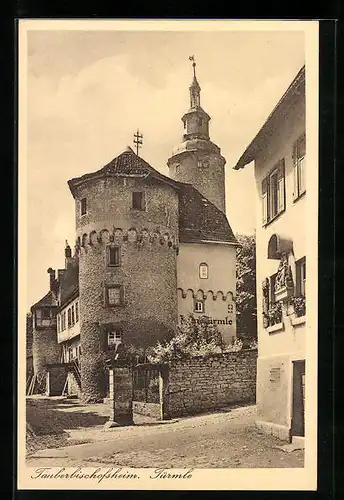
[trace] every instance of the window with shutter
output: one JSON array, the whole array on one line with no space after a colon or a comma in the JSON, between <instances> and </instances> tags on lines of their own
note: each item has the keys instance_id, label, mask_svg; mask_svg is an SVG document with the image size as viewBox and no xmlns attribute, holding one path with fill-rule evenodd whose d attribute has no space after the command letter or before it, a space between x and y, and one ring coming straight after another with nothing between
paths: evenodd
<instances>
[{"instance_id":1,"label":"window with shutter","mask_svg":"<svg viewBox=\"0 0 344 500\"><path fill-rule=\"evenodd\" d=\"M294 189L293 196L294 200L298 199L301 195L305 193L306 189L305 179L306 175L306 137L303 133L294 144L293 149L293 153L294 173L293 171L294 179Z\"/></svg>"},{"instance_id":2,"label":"window with shutter","mask_svg":"<svg viewBox=\"0 0 344 500\"><path fill-rule=\"evenodd\" d=\"M306 258L304 257L300 259L295 263L296 267L296 296L305 296L306 294Z\"/></svg>"},{"instance_id":3,"label":"window with shutter","mask_svg":"<svg viewBox=\"0 0 344 500\"><path fill-rule=\"evenodd\" d=\"M262 219L264 226L268 221L268 180L267 178L262 181Z\"/></svg>"},{"instance_id":4,"label":"window with shutter","mask_svg":"<svg viewBox=\"0 0 344 500\"><path fill-rule=\"evenodd\" d=\"M282 160L278 169L278 180L277 191L277 195L278 213L279 213L285 209L285 167L284 160Z\"/></svg>"},{"instance_id":5,"label":"window with shutter","mask_svg":"<svg viewBox=\"0 0 344 500\"><path fill-rule=\"evenodd\" d=\"M262 215L263 225L265 225L275 218L279 214L285 210L285 169L284 160L281 160L270 173L262 182Z\"/></svg>"}]
</instances>

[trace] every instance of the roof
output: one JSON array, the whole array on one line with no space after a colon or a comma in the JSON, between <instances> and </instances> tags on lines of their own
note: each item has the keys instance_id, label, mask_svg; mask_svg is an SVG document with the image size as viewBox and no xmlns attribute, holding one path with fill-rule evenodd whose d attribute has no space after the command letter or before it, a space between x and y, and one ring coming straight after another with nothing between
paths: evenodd
<instances>
[{"instance_id":1,"label":"roof","mask_svg":"<svg viewBox=\"0 0 344 500\"><path fill-rule=\"evenodd\" d=\"M197 241L206 240L231 243L237 243L229 224L225 214L221 211L190 184L182 183L174 180L160 173L135 153L129 146L127 149L98 171L84 175L78 178L71 179L68 183L72 193L75 197L76 188L83 183L93 179L100 178L105 176L116 177L123 177L132 176L144 179L153 178L169 185L177 191L179 195L179 221L180 241Z\"/></svg>"},{"instance_id":2,"label":"roof","mask_svg":"<svg viewBox=\"0 0 344 500\"><path fill-rule=\"evenodd\" d=\"M55 297L51 291L49 291L45 296L38 301L38 302L31 306L31 311L36 308L41 307L50 307L57 306L57 302Z\"/></svg>"},{"instance_id":3,"label":"roof","mask_svg":"<svg viewBox=\"0 0 344 500\"><path fill-rule=\"evenodd\" d=\"M107 177L133 177L146 178L149 176L156 178L166 183L174 185L174 187L178 187L178 183L172 179L160 173L152 167L144 160L133 152L134 151L128 146L126 150L112 160L99 170L82 176L78 178L74 178L68 181L68 184L73 196L75 196L75 191L77 187L84 182L93 179Z\"/></svg>"},{"instance_id":4,"label":"roof","mask_svg":"<svg viewBox=\"0 0 344 500\"><path fill-rule=\"evenodd\" d=\"M191 184L181 184L179 199L179 238L181 242L190 242L209 241L226 242L236 244L238 243L228 222L226 215L207 199L197 190Z\"/></svg>"},{"instance_id":5,"label":"roof","mask_svg":"<svg viewBox=\"0 0 344 500\"><path fill-rule=\"evenodd\" d=\"M71 263L67 267L60 279L60 307L62 307L67 303L73 298L77 296L79 288L79 262L78 258L73 258Z\"/></svg>"},{"instance_id":6,"label":"roof","mask_svg":"<svg viewBox=\"0 0 344 500\"><path fill-rule=\"evenodd\" d=\"M274 121L281 115L283 110L293 97L294 97L305 90L300 88L305 85L305 66L303 66L298 73L271 113L266 120L262 127L246 149L236 164L233 168L236 170L243 168L249 163L254 160L262 145L265 138L269 136L274 128Z\"/></svg>"}]
</instances>

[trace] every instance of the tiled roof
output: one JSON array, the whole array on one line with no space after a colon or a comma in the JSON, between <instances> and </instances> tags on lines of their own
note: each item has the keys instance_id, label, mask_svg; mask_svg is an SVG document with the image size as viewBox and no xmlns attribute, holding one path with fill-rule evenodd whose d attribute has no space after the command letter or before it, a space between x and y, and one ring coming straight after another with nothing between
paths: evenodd
<instances>
[{"instance_id":1,"label":"tiled roof","mask_svg":"<svg viewBox=\"0 0 344 500\"><path fill-rule=\"evenodd\" d=\"M224 213L220 210L191 185L187 184L180 184L179 205L179 237L181 242L196 242L201 240L225 242L238 243L228 222L227 218Z\"/></svg>"},{"instance_id":2,"label":"tiled roof","mask_svg":"<svg viewBox=\"0 0 344 500\"><path fill-rule=\"evenodd\" d=\"M97 171L68 181L73 197L77 186L88 180L105 176L137 176L143 178L151 177L168 184L178 191L179 195L179 219L180 241L195 241L208 240L213 241L237 243L226 217L218 208L209 201L190 184L178 182L160 173L151 166L144 160L135 154L129 146L125 151L115 158L101 169Z\"/></svg>"},{"instance_id":3,"label":"tiled roof","mask_svg":"<svg viewBox=\"0 0 344 500\"><path fill-rule=\"evenodd\" d=\"M57 302L56 299L51 291L50 290L47 294L31 307L31 310L38 307L48 307L57 306Z\"/></svg>"},{"instance_id":4,"label":"tiled roof","mask_svg":"<svg viewBox=\"0 0 344 500\"><path fill-rule=\"evenodd\" d=\"M144 178L150 175L161 180L173 185L177 185L178 183L170 178L161 174L140 157L134 153L134 152L129 146L127 149L99 170L82 176L78 178L73 178L67 182L74 197L76 187L86 181L91 179L110 176L121 177L134 176Z\"/></svg>"}]
</instances>

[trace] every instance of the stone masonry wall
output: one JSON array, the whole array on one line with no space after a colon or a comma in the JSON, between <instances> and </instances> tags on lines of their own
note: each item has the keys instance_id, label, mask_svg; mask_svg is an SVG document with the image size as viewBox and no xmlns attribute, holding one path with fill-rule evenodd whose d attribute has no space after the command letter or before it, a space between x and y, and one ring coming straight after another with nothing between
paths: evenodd
<instances>
[{"instance_id":1,"label":"stone masonry wall","mask_svg":"<svg viewBox=\"0 0 344 500\"><path fill-rule=\"evenodd\" d=\"M219 408L230 404L247 403L255 404L256 388L256 375L257 351L251 350L244 350L239 352L214 355L208 358L200 357L183 360L176 360L169 363L168 377L165 384L164 411L164 418L171 418L200 413L204 411Z\"/></svg>"},{"instance_id":2,"label":"stone masonry wall","mask_svg":"<svg viewBox=\"0 0 344 500\"><path fill-rule=\"evenodd\" d=\"M83 196L87 197L88 213L82 217L76 210L77 246L79 253L80 332L82 356L81 373L83 399L87 401L101 401L107 394L107 374L106 361L110 356L107 344L107 328L121 328L124 345L133 344L139 347L145 347L174 334L177 322L177 285L176 266L178 231L177 211L178 197L172 188L162 185L152 185L133 179L125 180L107 179L89 183L78 191L76 205ZM113 308L106 303L106 288L115 285L122 286L122 304ZM141 211L131 210L131 194L133 190L145 191L146 210ZM120 267L110 267L107 264L107 245L120 246ZM165 207L171 207L171 212L165 211Z\"/></svg>"},{"instance_id":3,"label":"stone masonry wall","mask_svg":"<svg viewBox=\"0 0 344 500\"><path fill-rule=\"evenodd\" d=\"M57 363L60 361L61 346L57 342L57 334L56 325L45 328L33 328L33 341L32 346L34 374L45 373L46 371L46 364Z\"/></svg>"}]
</instances>

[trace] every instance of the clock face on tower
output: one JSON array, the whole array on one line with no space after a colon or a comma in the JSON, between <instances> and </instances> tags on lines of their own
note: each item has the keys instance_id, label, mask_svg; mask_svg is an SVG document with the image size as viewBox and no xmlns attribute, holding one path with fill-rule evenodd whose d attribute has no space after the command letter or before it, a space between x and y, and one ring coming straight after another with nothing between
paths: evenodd
<instances>
[{"instance_id":1,"label":"clock face on tower","mask_svg":"<svg viewBox=\"0 0 344 500\"><path fill-rule=\"evenodd\" d=\"M209 159L205 158L200 158L202 159L198 159L198 167L201 168L208 168L209 166Z\"/></svg>"}]
</instances>

